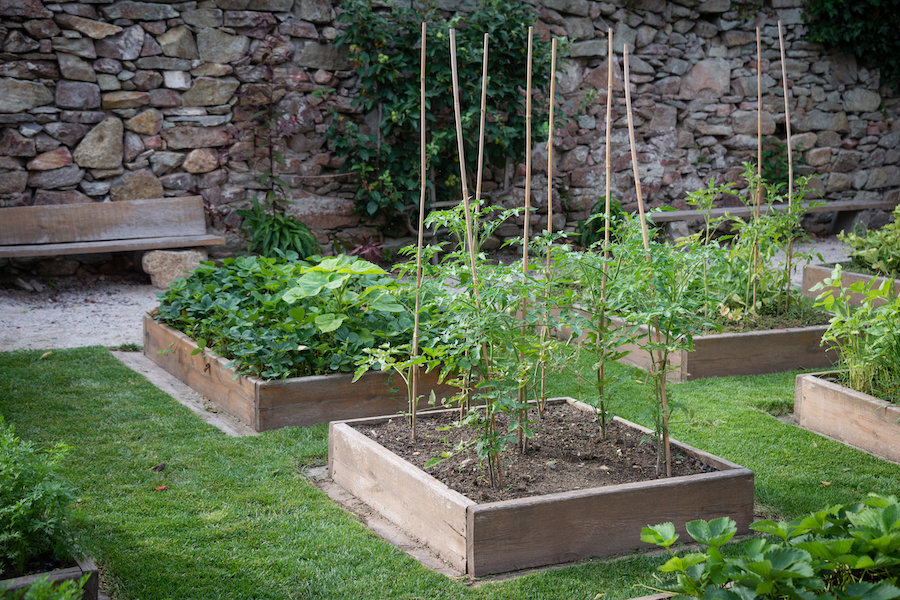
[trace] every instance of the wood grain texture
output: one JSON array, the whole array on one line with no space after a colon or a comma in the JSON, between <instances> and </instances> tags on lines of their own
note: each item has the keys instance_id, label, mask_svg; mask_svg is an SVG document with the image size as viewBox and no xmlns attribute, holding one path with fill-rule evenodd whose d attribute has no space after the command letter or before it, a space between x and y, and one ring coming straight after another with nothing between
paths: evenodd
<instances>
[{"instance_id":1,"label":"wood grain texture","mask_svg":"<svg viewBox=\"0 0 900 600\"><path fill-rule=\"evenodd\" d=\"M836 291L835 287L827 288L813 292L812 287L830 277L833 268L825 265L807 265L804 269L802 278L801 289L803 294L816 299L824 290ZM842 270L841 286L846 288L858 282L868 282L875 278L876 280L875 287L878 288L886 282L891 280L894 293L900 293L900 280L883 277L878 277ZM850 294L850 303L855 306L860 306L864 298L863 294L854 293ZM874 302L873 306L879 306L885 303L885 300L879 299Z\"/></svg>"},{"instance_id":2,"label":"wood grain texture","mask_svg":"<svg viewBox=\"0 0 900 600\"><path fill-rule=\"evenodd\" d=\"M0 235L0 245L63 243L157 237L162 233L172 236L206 235L205 219L201 196L189 196L174 198L165 198L102 203L97 202L40 206L15 207L5 208L1 214L4 226Z\"/></svg>"},{"instance_id":3,"label":"wood grain texture","mask_svg":"<svg viewBox=\"0 0 900 600\"><path fill-rule=\"evenodd\" d=\"M736 464L673 440L676 452L697 457L720 470L712 473L589 489L486 504L473 503L352 428L357 422L376 422L383 419L362 419L329 425L329 469L335 482L403 529L415 529L414 535L459 568L458 507L465 506L465 571L472 577L650 548L639 540L641 527L671 520L683 534L685 522L698 518L733 517L740 532L747 532L753 519L753 473ZM646 432L645 428L623 421Z\"/></svg>"},{"instance_id":4,"label":"wood grain texture","mask_svg":"<svg viewBox=\"0 0 900 600\"><path fill-rule=\"evenodd\" d=\"M225 243L224 237L210 234L197 236L165 237L99 241L95 242L77 242L53 244L35 244L15 246L0 246L0 258L15 258L45 256L56 256L100 253L179 248L190 248L202 246L220 245Z\"/></svg>"},{"instance_id":5,"label":"wood grain texture","mask_svg":"<svg viewBox=\"0 0 900 600\"><path fill-rule=\"evenodd\" d=\"M809 213L816 212L841 212L877 209L892 211L897 204L892 201L880 198L870 201L858 201L852 200L828 202L818 206L805 205L805 212ZM677 221L691 222L705 220L705 215L701 210L688 209L682 210L655 212L649 215L650 219L657 223ZM716 207L710 210L710 218L714 219L723 216L728 215L745 219L751 217L755 212L755 207L740 206L738 207ZM785 203L771 206L762 206L760 213L765 214L772 210L783 211L788 207Z\"/></svg>"},{"instance_id":6,"label":"wood grain texture","mask_svg":"<svg viewBox=\"0 0 900 600\"><path fill-rule=\"evenodd\" d=\"M144 319L144 353L160 366L256 431L264 431L287 426L306 426L338 420L394 414L407 410L407 400L403 380L387 373L369 372L353 384L350 373L303 377L269 381L247 376L234 377L234 371L226 366L228 360L208 352L192 355L197 346L194 340L147 315ZM421 376L420 388L426 396L420 403L420 408L427 408L427 396L433 388L437 398L449 397L457 391L453 386L439 383L436 371Z\"/></svg>"},{"instance_id":7,"label":"wood grain texture","mask_svg":"<svg viewBox=\"0 0 900 600\"><path fill-rule=\"evenodd\" d=\"M403 530L412 537L426 544L453 567L461 571L466 570L466 509L474 503L352 428L349 424L331 422L329 426L329 473L334 482L363 501L391 521L402 526Z\"/></svg>"},{"instance_id":8,"label":"wood grain texture","mask_svg":"<svg viewBox=\"0 0 900 600\"><path fill-rule=\"evenodd\" d=\"M822 378L822 373L797 375L795 387L794 420L799 426L857 448L876 456L900 464L900 406L893 404Z\"/></svg>"},{"instance_id":9,"label":"wood grain texture","mask_svg":"<svg viewBox=\"0 0 900 600\"><path fill-rule=\"evenodd\" d=\"M84 557L75 560L77 566L59 569L41 573L4 580L0 580L0 590L14 592L18 590L25 590L38 580L45 577L52 583L62 583L66 581L79 581L83 575L88 575L88 579L82 589L82 600L98 600L99 592L99 569L90 558Z\"/></svg>"}]
</instances>

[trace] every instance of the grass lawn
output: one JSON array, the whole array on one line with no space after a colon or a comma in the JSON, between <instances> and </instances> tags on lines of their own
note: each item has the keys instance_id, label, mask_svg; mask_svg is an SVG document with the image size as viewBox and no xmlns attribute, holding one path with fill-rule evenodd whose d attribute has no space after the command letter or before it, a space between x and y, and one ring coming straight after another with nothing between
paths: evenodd
<instances>
[{"instance_id":1,"label":"grass lawn","mask_svg":"<svg viewBox=\"0 0 900 600\"><path fill-rule=\"evenodd\" d=\"M327 461L327 427L289 428L244 438L228 437L207 424L111 356L105 348L0 353L0 412L22 438L45 442L63 441L72 446L64 474L81 492L74 522L84 546L99 561L112 598L127 600L288 599L594 599L614 600L649 593L636 585L651 582L659 557L631 556L614 561L592 561L474 587L432 573L367 530L354 516L348 515L302 476L306 468ZM795 373L766 376L709 379L671 386L673 399L686 409L671 426L676 438L743 465L755 471L757 512L768 518L790 518L831 504L854 501L870 491L888 494L900 491L900 467L780 422L766 410L791 406ZM639 398L616 406L619 415L649 426L651 421L633 370L621 368L623 397L632 392ZM574 376L558 376L551 381L552 395L578 395L582 392ZM150 470L163 462L164 470Z\"/></svg>"}]
</instances>

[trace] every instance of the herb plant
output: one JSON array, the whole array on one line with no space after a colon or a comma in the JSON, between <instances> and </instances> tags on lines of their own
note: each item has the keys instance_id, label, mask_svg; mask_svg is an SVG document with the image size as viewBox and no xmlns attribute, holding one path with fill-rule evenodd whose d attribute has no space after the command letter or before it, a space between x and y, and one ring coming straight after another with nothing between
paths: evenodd
<instances>
[{"instance_id":1,"label":"herb plant","mask_svg":"<svg viewBox=\"0 0 900 600\"><path fill-rule=\"evenodd\" d=\"M72 545L67 530L69 508L76 498L75 491L59 478L59 467L70 448L61 443L46 449L37 448L32 442L20 440L13 428L0 417L0 565L4 577L20 576L31 563L46 553L58 559L71 559Z\"/></svg>"},{"instance_id":2,"label":"herb plant","mask_svg":"<svg viewBox=\"0 0 900 600\"><path fill-rule=\"evenodd\" d=\"M863 502L851 505L836 505L789 522L757 521L750 528L766 535L746 542L739 554L733 556L721 550L736 534L736 523L726 516L709 521L697 520L686 523L686 531L703 550L679 555L672 548L679 537L671 522L644 528L641 534L642 541L664 547L672 557L658 569L676 580L653 589L683 597L712 598L724 600L779 599L796 599L887 600L900 597L900 506L896 497L870 494Z\"/></svg>"},{"instance_id":3,"label":"herb plant","mask_svg":"<svg viewBox=\"0 0 900 600\"><path fill-rule=\"evenodd\" d=\"M870 231L864 234L857 232L839 234L839 238L850 245L853 249L850 254L852 265L877 274L893 278L900 278L900 204L893 210L893 221L878 230Z\"/></svg>"},{"instance_id":4,"label":"herb plant","mask_svg":"<svg viewBox=\"0 0 900 600\"><path fill-rule=\"evenodd\" d=\"M822 343L836 347L840 354L840 365L847 371L842 375L849 387L894 403L900 403L900 298L892 288L892 283L889 279L876 288L876 279L857 282L848 287L842 287L841 266L837 265L830 276L813 287L811 291L825 290L817 298L817 306L821 306L833 314L828 329L822 339ZM851 294L862 294L863 302L857 307L851 301Z\"/></svg>"}]
</instances>

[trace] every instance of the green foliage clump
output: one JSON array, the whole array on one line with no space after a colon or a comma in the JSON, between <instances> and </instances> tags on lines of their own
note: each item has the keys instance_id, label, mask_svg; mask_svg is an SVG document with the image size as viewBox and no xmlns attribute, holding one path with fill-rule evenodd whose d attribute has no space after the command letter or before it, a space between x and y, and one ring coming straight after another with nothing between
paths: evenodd
<instances>
[{"instance_id":1,"label":"green foliage clump","mask_svg":"<svg viewBox=\"0 0 900 600\"><path fill-rule=\"evenodd\" d=\"M53 582L46 576L39 579L23 591L7 591L0 595L0 600L78 600L83 597L82 589L90 575L84 575L79 581L71 580L60 582Z\"/></svg>"},{"instance_id":2,"label":"green foliage clump","mask_svg":"<svg viewBox=\"0 0 900 600\"><path fill-rule=\"evenodd\" d=\"M736 523L725 516L711 521L697 520L686 523L686 531L701 547L701 551L678 555L672 548L678 538L672 522L642 529L641 540L667 549L672 557L658 569L676 580L653 589L677 594L681 597L714 598L721 600L816 599L890 600L900 597L900 589L897 585L900 574L900 506L896 497L871 494L862 502L851 505L836 505L788 522L757 521L749 527L768 536L755 538L744 544L739 554L730 558L721 549L736 533Z\"/></svg>"},{"instance_id":3,"label":"green foliage clump","mask_svg":"<svg viewBox=\"0 0 900 600\"><path fill-rule=\"evenodd\" d=\"M851 262L854 266L893 278L900 278L900 204L893 210L893 221L880 229L863 234L856 232L839 234L839 238L850 245L853 249L850 254Z\"/></svg>"},{"instance_id":4,"label":"green foliage clump","mask_svg":"<svg viewBox=\"0 0 900 600\"><path fill-rule=\"evenodd\" d=\"M900 28L900 4L895 0L808 0L804 5L804 21L809 29L807 39L825 44L856 56L864 62L881 69L881 82L895 90L900 89L900 36L896 35Z\"/></svg>"},{"instance_id":5,"label":"green foliage clump","mask_svg":"<svg viewBox=\"0 0 900 600\"><path fill-rule=\"evenodd\" d=\"M71 558L71 543L66 530L69 507L76 498L75 491L58 477L60 464L70 449L61 442L45 450L40 449L31 442L22 440L15 434L14 429L0 417L0 565L4 577L19 576L30 562L47 553L59 559Z\"/></svg>"},{"instance_id":6,"label":"green foliage clump","mask_svg":"<svg viewBox=\"0 0 900 600\"><path fill-rule=\"evenodd\" d=\"M821 343L839 348L841 367L847 370L844 377L849 387L891 402L900 403L900 297L892 288L891 280L885 281L877 288L875 279L857 282L848 287L842 285L841 266L837 264L830 277L812 287L812 291L824 290L817 300L817 304L834 314ZM861 294L864 300L859 307L850 302L852 294Z\"/></svg>"},{"instance_id":7,"label":"green foliage clump","mask_svg":"<svg viewBox=\"0 0 900 600\"><path fill-rule=\"evenodd\" d=\"M320 253L321 249L314 235L307 225L273 205L268 208L260 204L258 198L253 196L251 208L236 211L243 219L242 228L248 237L248 250L263 257L276 258L290 252L296 253L298 257L305 259Z\"/></svg>"},{"instance_id":8,"label":"green foliage clump","mask_svg":"<svg viewBox=\"0 0 900 600\"><path fill-rule=\"evenodd\" d=\"M395 218L420 192L419 124L421 23L427 22L426 65L426 96L429 139L426 150L437 200L459 197L459 172L454 119L449 40L449 29L456 29L458 72L463 126L474 133L480 118L481 68L484 33L490 36L488 99L485 156L488 165L503 167L506 160L524 156L525 120L520 86L526 79L527 28L537 20L534 10L528 4L509 0L480 0L467 12L447 19L432 5L392 3L389 11L377 9L371 0L348 0L342 4L339 20L345 27L334 42L349 49L349 57L359 78L360 94L351 101L353 110L376 118L374 131L368 132L361 125L334 112L334 121L327 134L339 156L345 159L343 170L358 175L356 210L366 216L381 214ZM549 45L536 42L534 53L534 82L545 81L549 66ZM475 169L477 135L464 135L465 152L473 161L468 167Z\"/></svg>"},{"instance_id":9,"label":"green foliage clump","mask_svg":"<svg viewBox=\"0 0 900 600\"><path fill-rule=\"evenodd\" d=\"M381 268L362 260L347 256L301 261L250 256L226 259L220 268L206 262L187 279L176 280L168 290L159 294L160 302L156 318L194 338L200 348L209 348L229 359L237 372L270 379L353 371L364 350L388 342L402 343L410 338L412 322L408 309L394 298L405 298L398 283Z\"/></svg>"}]
</instances>

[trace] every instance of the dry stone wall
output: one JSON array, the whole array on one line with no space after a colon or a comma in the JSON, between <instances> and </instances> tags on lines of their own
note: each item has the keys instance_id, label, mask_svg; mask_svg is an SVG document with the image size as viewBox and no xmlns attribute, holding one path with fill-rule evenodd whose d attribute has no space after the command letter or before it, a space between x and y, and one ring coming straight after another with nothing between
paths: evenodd
<instances>
[{"instance_id":1,"label":"dry stone wall","mask_svg":"<svg viewBox=\"0 0 900 600\"><path fill-rule=\"evenodd\" d=\"M282 36L284 61L274 67L274 77L291 85L280 106L295 118L282 176L293 188L292 212L311 226L327 248L336 234L346 239L373 232L378 223L362 221L353 208L354 181L337 171L341 165L323 136L330 118L315 90L332 90L336 108L354 119L349 101L359 90L344 51L334 45L337 5L329 0L206 0L185 2L0 0L0 207L110 201L200 193L207 200L213 227L221 231L238 226L237 211L262 187L249 106L242 100L269 83L269 69L259 63L263 23ZM537 30L544 41L553 36L568 39L568 54L557 77L565 123L554 139L554 199L558 213L556 227L572 227L604 192L605 92L608 64L606 31L613 29L617 72L612 133L612 195L632 209L634 200L621 70L621 48L628 43L643 197L653 206L685 207L684 196L712 177L739 183L742 162L751 158L756 146L756 27L762 28L763 133L783 138L784 122L777 21L784 23L795 144L806 163L799 171L814 175L814 192L829 200L900 196L900 99L880 85L878 72L802 39L801 0L766 0L763 7L726 0L629 0L622 2L543 0ZM535 144L534 204L546 214L547 144ZM520 165L511 191L497 199L507 205L520 204L524 190ZM240 248L241 239L229 230L227 252ZM488 191L501 188L501 182L488 182ZM446 10L461 8L443 0ZM500 234L515 235L512 225Z\"/></svg>"}]
</instances>

